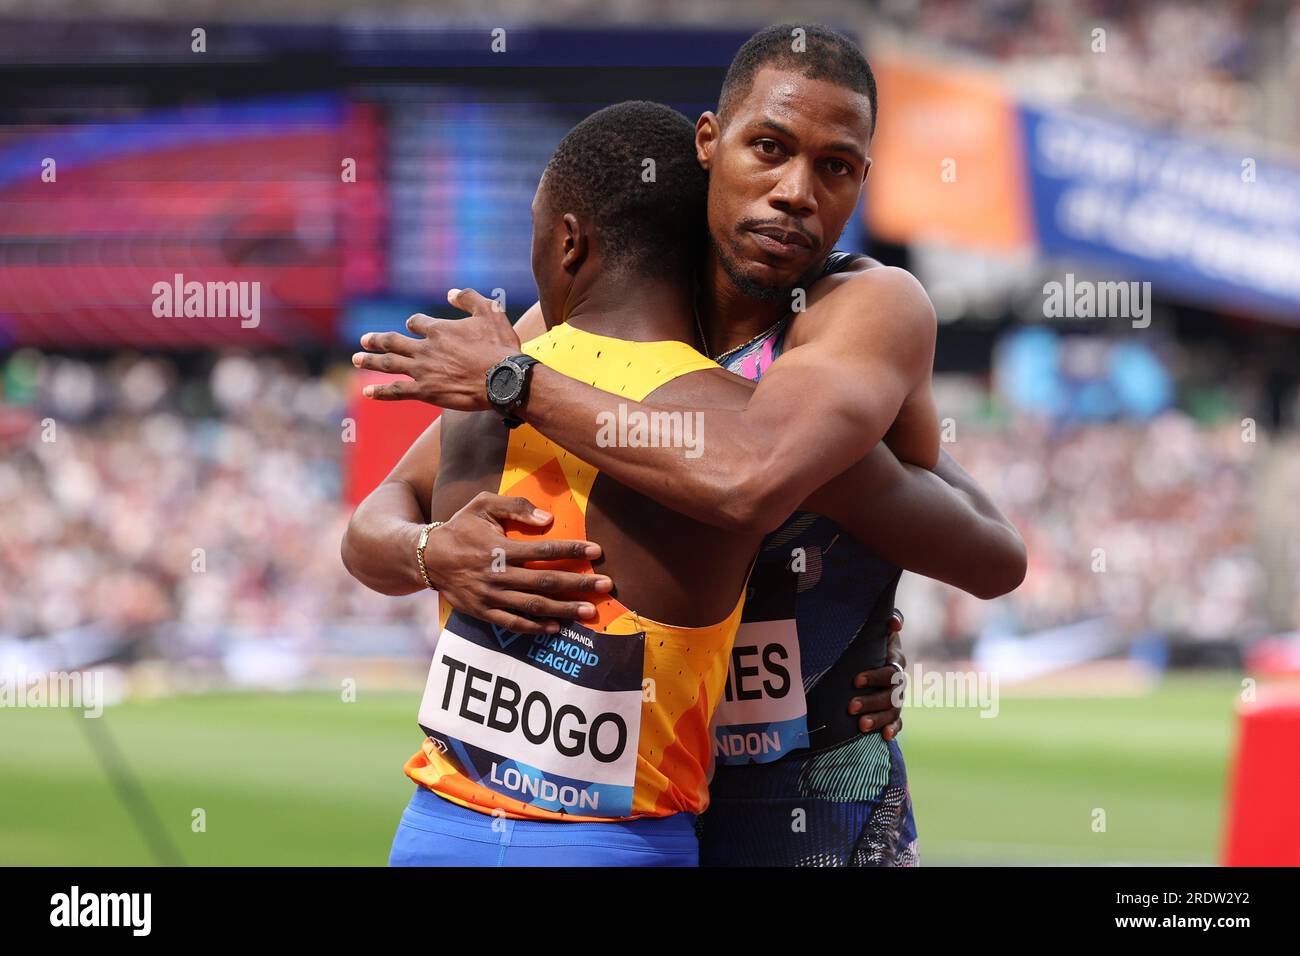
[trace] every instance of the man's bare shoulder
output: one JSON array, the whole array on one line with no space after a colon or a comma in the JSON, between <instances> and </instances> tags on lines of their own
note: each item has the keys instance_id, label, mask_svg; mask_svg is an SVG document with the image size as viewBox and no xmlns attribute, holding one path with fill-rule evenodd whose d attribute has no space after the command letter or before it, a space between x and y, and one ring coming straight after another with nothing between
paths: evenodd
<instances>
[{"instance_id":1,"label":"man's bare shoulder","mask_svg":"<svg viewBox=\"0 0 1300 956\"><path fill-rule=\"evenodd\" d=\"M881 264L875 260L865 259L854 263L850 268L819 280L812 288L807 309L795 315L791 325L791 346L806 344L824 335L860 332L873 337L877 333L895 333L934 339L938 322L933 306L922 284L907 270Z\"/></svg>"},{"instance_id":2,"label":"man's bare shoulder","mask_svg":"<svg viewBox=\"0 0 1300 956\"><path fill-rule=\"evenodd\" d=\"M662 385L647 397L651 400L670 404L706 408L738 409L744 407L755 387L753 382L719 367L710 367L682 375Z\"/></svg>"},{"instance_id":3,"label":"man's bare shoulder","mask_svg":"<svg viewBox=\"0 0 1300 956\"><path fill-rule=\"evenodd\" d=\"M879 261L869 256L862 255L851 260L849 264L839 271L834 275L851 275L878 268L889 268ZM827 276L826 279L834 278L834 276Z\"/></svg>"}]
</instances>

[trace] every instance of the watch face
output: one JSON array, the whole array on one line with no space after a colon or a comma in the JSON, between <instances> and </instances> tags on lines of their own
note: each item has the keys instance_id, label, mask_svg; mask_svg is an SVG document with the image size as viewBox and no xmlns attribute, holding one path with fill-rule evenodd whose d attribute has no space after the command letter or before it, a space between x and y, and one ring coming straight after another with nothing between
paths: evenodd
<instances>
[{"instance_id":1,"label":"watch face","mask_svg":"<svg viewBox=\"0 0 1300 956\"><path fill-rule=\"evenodd\" d=\"M506 404L517 399L521 378L519 370L516 365L503 363L491 370L488 382L488 392L489 398L493 403Z\"/></svg>"}]
</instances>

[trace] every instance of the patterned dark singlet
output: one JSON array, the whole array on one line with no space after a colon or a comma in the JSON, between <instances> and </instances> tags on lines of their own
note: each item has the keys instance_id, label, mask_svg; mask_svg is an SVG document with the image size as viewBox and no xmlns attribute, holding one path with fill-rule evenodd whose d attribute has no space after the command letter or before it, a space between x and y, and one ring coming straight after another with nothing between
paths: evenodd
<instances>
[{"instance_id":1,"label":"patterned dark singlet","mask_svg":"<svg viewBox=\"0 0 1300 956\"><path fill-rule=\"evenodd\" d=\"M740 632L736 639L726 698L719 708L714 730L716 769L710 786L711 806L700 822L701 865L736 866L809 866L918 865L916 830L902 753L897 741L885 741L879 733L858 734L835 746L810 750L806 698L856 641L879 603L891 600L901 570L866 549L828 518L798 511L764 541L751 578ZM728 370L757 382L783 351L789 320L788 316L761 335L716 359ZM868 635L867 659L877 667L885 660L884 635ZM836 251L829 256L822 277L843 270L859 257ZM842 705L846 708L853 689L845 682Z\"/></svg>"}]
</instances>

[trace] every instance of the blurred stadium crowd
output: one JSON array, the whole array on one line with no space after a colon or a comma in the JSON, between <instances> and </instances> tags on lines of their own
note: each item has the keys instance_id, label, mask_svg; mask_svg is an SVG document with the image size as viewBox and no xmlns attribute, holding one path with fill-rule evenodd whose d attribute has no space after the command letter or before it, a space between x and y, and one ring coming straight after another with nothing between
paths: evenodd
<instances>
[{"instance_id":1,"label":"blurred stadium crowd","mask_svg":"<svg viewBox=\"0 0 1300 956\"><path fill-rule=\"evenodd\" d=\"M332 317L347 310L331 299L323 308L331 335L310 358L285 350L288 334L264 353L186 351L170 356L125 352L0 351L0 654L53 637L120 657L228 661L250 646L275 646L298 658L323 653L403 653L421 647L432 601L375 596L352 580L340 564L337 546L351 506L344 501L345 419L357 385ZM966 380L997 414L962 414L951 450L1023 530L1031 557L1028 578L1014 595L984 604L936 584L911 580L900 592L910 647L944 642L956 654L981 634L1030 634L1099 617L1121 639L1243 640L1300 626L1300 438L1293 426L1244 428L1260 402L1247 398L1212 415L1180 411L1064 425L1002 407L982 374ZM1294 145L1300 138L1300 0L1168 0L1138 4L1099 0L811 0L798 14L853 30L877 43L992 66L1027 99L1104 104L1108 111L1135 113L1146 127ZM132 44L132 16L198 20L347 19L428 27L435 21L687 24L762 24L789 12L780 0L565 0L542 7L529 0L452 0L433 9L416 0L381 0L354 14L348 0L295 0L269 8L260 0L111 0L98 14L119 17L111 44ZM393 100L395 142L405 130L429 148L398 153L387 174L398 184L391 207L398 239L433 236L395 249L421 268L475 245L416 202L426 192L464 204L476 227L515 195L478 171L484 157L511 154L495 136L542 141L546 128L487 124L490 113L453 113L434 101L422 126L411 119L417 107ZM0 21L0 62L18 60L60 37L96 29L69 0L0 1L0 13L40 20L7 40ZM325 154L335 129L319 118L302 133L302 155ZM1207 319L1220 343L1247 329L1245 308ZM7 262L34 270L59 251L31 226L33 253ZM1017 320L1000 305L976 333L989 341ZM193 228L223 239L241 219L216 205L217 224ZM365 249L387 233L353 223L340 230ZM365 124L340 134L366 162ZM258 253L297 266L281 241ZM109 234L102 245L113 267L121 237ZM465 155L443 149L452 123ZM79 116L74 103L61 105L52 123ZM283 224L257 222L252 232L290 232ZM161 208L196 218L168 195ZM1296 368L1288 368L1286 391L1294 401ZM211 253L218 267L236 237ZM1229 379L1229 358L1222 357L1213 372ZM141 114L160 91L146 85ZM1288 409L1277 421L1294 424L1300 409ZM297 282L317 293L315 272ZM1276 337L1296 349L1295 331ZM89 301L104 294L96 275ZM356 247L340 253L355 268ZM479 258L502 259L496 246Z\"/></svg>"},{"instance_id":2,"label":"blurred stadium crowd","mask_svg":"<svg viewBox=\"0 0 1300 956\"><path fill-rule=\"evenodd\" d=\"M1300 479L1300 437L1244 439L1239 421L1204 426L1181 411L1168 411L1149 421L1105 422L1056 431L1044 422L1020 418L1005 428L985 430L957 443L952 451L982 483L1023 533L1030 558L1026 581L1013 595L989 604L914 577L902 597L923 642L930 631L960 645L982 633L1027 634L1099 617L1121 642L1147 638L1219 642L1259 636L1300 622L1295 565L1300 507L1286 489Z\"/></svg>"},{"instance_id":3,"label":"blurred stadium crowd","mask_svg":"<svg viewBox=\"0 0 1300 956\"><path fill-rule=\"evenodd\" d=\"M1152 121L1194 130L1243 131L1281 143L1300 139L1300 105L1293 93L1300 85L1300 0L1155 0L1138 3L1109 0L811 0L798 6L798 16L860 31L867 36L996 63L1018 79L1022 88L1047 98L1090 100ZM113 0L100 6L101 14L198 20L324 20L342 18L422 25L431 21L472 23L655 24L711 25L789 20L793 10L781 0L569 0L541 4L531 0L441 0L432 6L420 0L370 0L361 9L350 0L282 0L270 6L257 0ZM50 35L78 28L82 8L73 0L0 0L0 11L26 17L49 17Z\"/></svg>"},{"instance_id":4,"label":"blurred stadium crowd","mask_svg":"<svg viewBox=\"0 0 1300 956\"><path fill-rule=\"evenodd\" d=\"M202 373L183 375L166 359L125 356L103 365L23 351L10 358L4 370L9 416L0 431L0 639L66 635L89 654L113 647L112 657L217 660L249 638L305 654L325 651L324 640L339 622L360 618L378 630L392 617L410 621L424 605L378 596L358 586L341 566L337 548L350 511L339 498L347 366L314 376L291 357L220 356Z\"/></svg>"},{"instance_id":5,"label":"blurred stadium crowd","mask_svg":"<svg viewBox=\"0 0 1300 956\"><path fill-rule=\"evenodd\" d=\"M326 650L330 636L354 621L362 654L366 637L388 625L418 649L432 602L375 596L350 579L338 560L338 542L351 509L339 497L351 366L336 365L314 373L296 358L222 355L202 370L183 372L167 359L126 355L106 364L23 351L10 358L3 371L8 410L0 428L0 641L79 633L116 647L114 657L218 660L248 640L268 641L302 655ZM1300 504L1289 490L1300 485L1300 437L1244 439L1239 421L1204 427L1178 411L1144 422L1111 422L1060 429L1026 418L961 428L951 450L1011 515L1026 536L1030 557L1029 577L1015 595L983 603L936 584L914 585L903 592L912 644L923 647L939 638L961 645L984 630L1025 634L1100 616L1120 635L1223 640L1261 635L1277 624L1300 626L1294 543L1300 539ZM1278 586L1288 598L1269 600Z\"/></svg>"}]
</instances>

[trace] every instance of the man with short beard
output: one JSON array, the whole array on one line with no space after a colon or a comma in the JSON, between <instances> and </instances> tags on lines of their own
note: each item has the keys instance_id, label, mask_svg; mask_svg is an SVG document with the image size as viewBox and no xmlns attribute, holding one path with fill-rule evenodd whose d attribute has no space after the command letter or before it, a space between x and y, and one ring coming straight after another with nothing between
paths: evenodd
<instances>
[{"instance_id":1,"label":"man with short beard","mask_svg":"<svg viewBox=\"0 0 1300 956\"><path fill-rule=\"evenodd\" d=\"M741 48L724 81L718 112L701 115L696 127L696 158L709 173L708 216L710 243L699 278L700 347L725 367L759 384L742 409L704 409L702 454L688 459L673 447L602 447L594 424L611 416L696 411L626 400L540 365L532 367L518 417L623 485L691 518L726 528L771 532L756 565L715 734L717 766L702 832L701 863L740 865L904 865L917 862L916 835L894 708L867 694L844 702L850 688L887 682L886 621L901 566L991 597L1013 590L1024 576L1025 556L1021 539L951 458L941 454L930 380L936 332L935 313L919 283L905 271L831 251L862 193L876 117L876 88L870 67L853 43L824 28L783 25L758 33ZM799 509L827 480L862 459L882 442L903 462L934 470L988 522L929 536L899 526L870 552L830 520ZM442 321L416 315L407 324L421 339L362 339L367 348L396 354L357 356L358 365L402 372L413 378L367 389L373 399L418 399L456 410L489 408L483 385L487 371L517 351L528 313L513 330L503 315L481 305L468 320ZM377 582L378 533L414 513L405 502L368 530L355 520L352 563ZM489 578L462 553L439 584L491 600ZM534 617L576 617L583 608L538 598L528 603ZM504 506L480 516L486 525L515 516ZM478 527L476 548L489 540Z\"/></svg>"}]
</instances>

